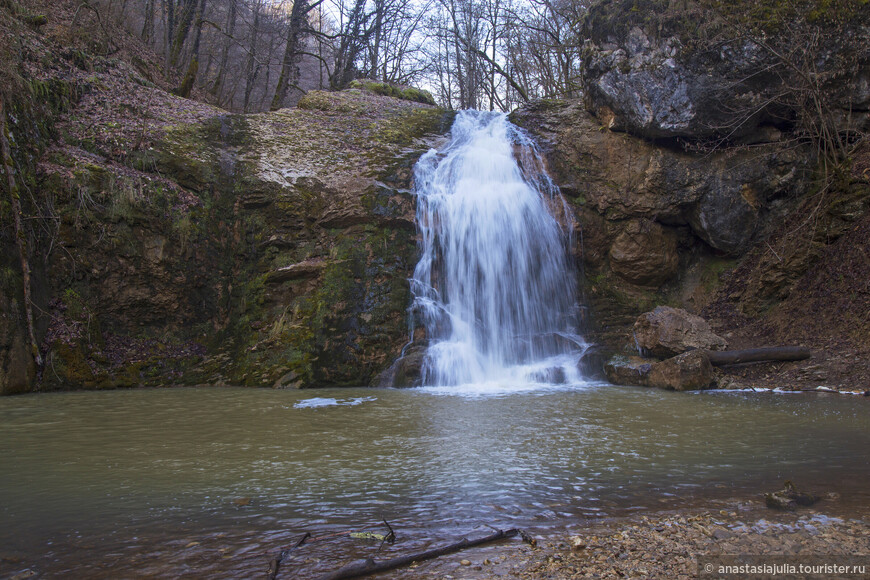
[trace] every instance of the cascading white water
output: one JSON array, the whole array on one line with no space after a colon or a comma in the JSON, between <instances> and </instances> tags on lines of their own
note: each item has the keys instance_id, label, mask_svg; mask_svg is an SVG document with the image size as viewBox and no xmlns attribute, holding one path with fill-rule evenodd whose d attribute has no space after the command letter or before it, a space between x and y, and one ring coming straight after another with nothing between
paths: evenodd
<instances>
[{"instance_id":1,"label":"cascading white water","mask_svg":"<svg viewBox=\"0 0 870 580\"><path fill-rule=\"evenodd\" d=\"M422 254L411 281L414 315L425 328L429 344L423 364L423 385L434 386L492 383L510 385L580 381L578 363L586 346L577 329L576 272L567 250L571 242L570 226L561 226L551 211L563 212L564 224L571 224L563 198L544 170L542 160L532 140L502 114L462 110L453 124L450 142L439 151L431 150L415 166L418 226L421 236Z\"/></svg>"}]
</instances>

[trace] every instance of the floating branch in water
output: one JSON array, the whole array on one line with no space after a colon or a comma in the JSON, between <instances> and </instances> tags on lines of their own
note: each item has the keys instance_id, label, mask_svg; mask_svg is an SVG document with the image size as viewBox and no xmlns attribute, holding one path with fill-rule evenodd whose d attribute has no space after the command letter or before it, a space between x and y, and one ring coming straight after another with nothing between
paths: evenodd
<instances>
[{"instance_id":1,"label":"floating branch in water","mask_svg":"<svg viewBox=\"0 0 870 580\"><path fill-rule=\"evenodd\" d=\"M487 543L520 535L525 538L529 535L517 529L510 529L505 531L499 530L487 536L473 540L464 538L452 544L427 551L378 562L371 558L354 562L345 566L334 572L321 576L316 580L344 580L363 577L409 565L413 563L431 559Z\"/></svg>"},{"instance_id":2,"label":"floating branch in water","mask_svg":"<svg viewBox=\"0 0 870 580\"><path fill-rule=\"evenodd\" d=\"M294 546L283 550L271 561L268 573L269 580L276 580L281 564L290 551L297 548L305 543L307 539L311 538L311 534L307 531L296 543Z\"/></svg>"},{"instance_id":3,"label":"floating branch in water","mask_svg":"<svg viewBox=\"0 0 870 580\"><path fill-rule=\"evenodd\" d=\"M356 530L349 530L321 536L312 536L311 532L306 532L293 546L282 549L270 562L268 573L268 580L276 580L282 563L292 550L296 549L303 545L319 541L328 540L343 537L349 537L359 539L374 539L382 541L377 551L380 552L385 542L393 543L396 536L394 530L384 518L383 524L388 530L387 534L378 534ZM378 525L378 523L373 525L362 528L362 530L369 529Z\"/></svg>"}]
</instances>

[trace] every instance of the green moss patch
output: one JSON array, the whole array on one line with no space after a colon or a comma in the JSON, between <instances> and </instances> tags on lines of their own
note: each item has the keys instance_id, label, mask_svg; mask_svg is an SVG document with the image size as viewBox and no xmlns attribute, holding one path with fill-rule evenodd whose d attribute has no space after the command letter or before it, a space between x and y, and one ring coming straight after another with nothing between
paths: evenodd
<instances>
[{"instance_id":1,"label":"green moss patch","mask_svg":"<svg viewBox=\"0 0 870 580\"><path fill-rule=\"evenodd\" d=\"M392 97L399 99L431 105L437 105L430 92L420 89L412 87L397 85L365 79L354 80L350 84L350 88L365 90L375 94Z\"/></svg>"}]
</instances>

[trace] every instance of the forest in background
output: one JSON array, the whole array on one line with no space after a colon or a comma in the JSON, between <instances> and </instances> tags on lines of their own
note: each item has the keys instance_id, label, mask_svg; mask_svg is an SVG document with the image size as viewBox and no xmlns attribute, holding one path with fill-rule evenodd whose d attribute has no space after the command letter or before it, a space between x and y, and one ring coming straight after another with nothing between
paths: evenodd
<instances>
[{"instance_id":1,"label":"forest in background","mask_svg":"<svg viewBox=\"0 0 870 580\"><path fill-rule=\"evenodd\" d=\"M625 25L645 27L666 36L674 26L680 29L685 48L718 51L718 47L742 37L764 46L771 34L782 43L767 48L779 52L785 74L820 52L814 39L851 21L866 5L866 0L767 0L758 3L682 0L86 0L80 2L66 25L68 45L87 46L87 53L109 57L138 44L144 61L156 53L161 61L149 64L156 84L171 87L177 95L204 101L233 112L257 112L293 106L306 91L317 89L341 90L357 79L428 89L439 105L453 109L512 110L526 102L543 98L575 98L583 95L584 60L597 19L615 9L625 15ZM798 44L806 50L793 52Z\"/></svg>"},{"instance_id":2,"label":"forest in background","mask_svg":"<svg viewBox=\"0 0 870 580\"><path fill-rule=\"evenodd\" d=\"M414 85L429 89L440 104L453 108L509 110L532 98L575 97L578 91L578 27L587 5L574 0L298 0L94 0L82 3L70 25L71 34L88 34L94 52L108 56L117 49L108 28L121 28L159 53L166 76L172 76L177 95L193 96L234 112L259 112L293 105L306 90L346 88L354 79L363 78L396 85Z\"/></svg>"}]
</instances>

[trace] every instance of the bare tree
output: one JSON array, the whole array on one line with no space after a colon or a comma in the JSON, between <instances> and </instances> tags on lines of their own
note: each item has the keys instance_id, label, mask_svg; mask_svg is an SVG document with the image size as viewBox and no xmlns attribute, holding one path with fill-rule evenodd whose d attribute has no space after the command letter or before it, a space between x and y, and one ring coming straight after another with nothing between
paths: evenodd
<instances>
[{"instance_id":1,"label":"bare tree","mask_svg":"<svg viewBox=\"0 0 870 580\"><path fill-rule=\"evenodd\" d=\"M257 47L259 38L261 15L263 6L261 0L254 0L252 5L253 17L253 21L251 27L251 35L244 70L245 87L244 92L244 98L242 109L244 112L248 112L252 94L254 89L254 84L260 69L260 65L257 56Z\"/></svg>"},{"instance_id":2,"label":"bare tree","mask_svg":"<svg viewBox=\"0 0 870 580\"><path fill-rule=\"evenodd\" d=\"M198 88L218 105L234 110L247 111L278 108L294 103L295 96L314 88L343 89L354 79L363 77L394 84L420 84L434 91L444 106L508 110L533 97L576 96L580 44L577 33L588 0L331 0L325 5L319 0L91 0L111 8L112 15L164 55L167 79L181 78L176 93L189 97Z\"/></svg>"},{"instance_id":3,"label":"bare tree","mask_svg":"<svg viewBox=\"0 0 870 580\"><path fill-rule=\"evenodd\" d=\"M308 14L321 4L323 0L318 0L313 3L309 0L294 0L288 24L286 28L285 47L281 70L274 97L271 103L270 110L276 110L282 107L286 100L288 92L291 87L296 87L300 76L299 64L303 55L303 43L306 35L310 30L308 23Z\"/></svg>"},{"instance_id":4,"label":"bare tree","mask_svg":"<svg viewBox=\"0 0 870 580\"><path fill-rule=\"evenodd\" d=\"M373 32L369 24L372 14L366 10L367 0L355 0L350 4L346 4L342 1L338 5L340 21L340 31L334 57L334 67L329 79L329 86L333 89L343 89L358 75L357 65L360 58L364 53L370 36Z\"/></svg>"},{"instance_id":5,"label":"bare tree","mask_svg":"<svg viewBox=\"0 0 870 580\"><path fill-rule=\"evenodd\" d=\"M220 61L214 82L212 86L212 92L220 101L221 97L221 93L224 88L224 81L226 77L229 57L236 26L238 0L229 0L227 14L225 29L227 37L222 44Z\"/></svg>"}]
</instances>

